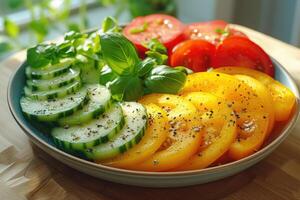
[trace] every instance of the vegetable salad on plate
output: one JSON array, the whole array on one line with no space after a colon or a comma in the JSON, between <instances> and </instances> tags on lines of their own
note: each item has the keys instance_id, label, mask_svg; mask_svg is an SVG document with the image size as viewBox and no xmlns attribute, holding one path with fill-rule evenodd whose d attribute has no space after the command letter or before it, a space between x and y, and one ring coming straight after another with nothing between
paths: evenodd
<instances>
[{"instance_id":1,"label":"vegetable salad on plate","mask_svg":"<svg viewBox=\"0 0 300 200\"><path fill-rule=\"evenodd\" d=\"M182 171L205 168L242 159L258 151L272 134L277 122L285 123L289 118L296 100L294 94L286 87L274 79L274 67L268 54L244 34L223 21L202 22L190 24L184 24L177 19L168 15L156 14L136 18L124 27L119 26L114 18L108 17L103 21L101 29L87 33L71 32L66 33L62 42L39 44L27 50L26 82L20 103L23 113L30 121L41 124L46 130L51 130L49 136L57 148L86 160L113 167L141 171Z\"/></svg>"}]
</instances>

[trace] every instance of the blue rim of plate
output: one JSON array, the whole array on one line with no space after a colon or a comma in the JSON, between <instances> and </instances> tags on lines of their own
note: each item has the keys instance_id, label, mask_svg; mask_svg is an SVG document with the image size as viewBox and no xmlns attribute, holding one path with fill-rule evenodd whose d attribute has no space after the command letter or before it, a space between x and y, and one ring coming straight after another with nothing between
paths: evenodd
<instances>
[{"instance_id":1,"label":"blue rim of plate","mask_svg":"<svg viewBox=\"0 0 300 200\"><path fill-rule=\"evenodd\" d=\"M13 117L19 126L31 140L38 146L42 145L53 153L61 154L65 158L69 160L79 162L79 163L95 170L104 170L112 172L121 173L128 175L132 175L155 176L172 176L176 175L179 176L194 175L202 173L218 173L219 171L230 170L230 168L239 166L245 164L249 162L253 159L258 159L263 158L265 153L268 153L268 151L272 151L278 145L287 137L296 124L299 114L300 97L298 88L294 80L288 71L277 61L271 57L272 62L286 74L293 89L292 90L296 97L296 101L293 115L290 119L289 123L284 128L280 134L275 139L265 146L256 152L246 157L239 160L216 166L201 169L185 171L169 172L159 172L137 171L118 168L107 166L93 162L85 160L67 153L53 146L45 141L35 134L26 126L25 126L17 116L16 112L12 104L12 98L11 91L13 80L15 76L22 67L26 66L26 61L21 64L14 72L10 77L9 83L7 89L7 101L9 109Z\"/></svg>"}]
</instances>

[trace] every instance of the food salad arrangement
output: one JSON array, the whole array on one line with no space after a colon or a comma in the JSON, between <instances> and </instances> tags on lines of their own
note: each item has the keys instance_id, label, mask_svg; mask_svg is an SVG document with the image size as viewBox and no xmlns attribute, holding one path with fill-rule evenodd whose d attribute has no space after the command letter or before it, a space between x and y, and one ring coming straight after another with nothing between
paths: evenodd
<instances>
[{"instance_id":1,"label":"food salad arrangement","mask_svg":"<svg viewBox=\"0 0 300 200\"><path fill-rule=\"evenodd\" d=\"M24 88L24 95L19 101L24 114L32 123L42 125L43 128L58 148L73 155L104 165L131 170L146 171L180 171L200 169L235 161L246 157L258 151L272 135L276 123L285 123L291 115L296 99L293 93L286 87L274 79L274 67L269 57L262 48L253 42L243 33L234 29L224 21L217 21L183 24L177 19L166 15L157 14L136 18L124 27L120 27L114 18L108 17L103 21L101 30L88 33L68 32L61 43L40 44L27 50L26 84Z\"/></svg>"}]
</instances>

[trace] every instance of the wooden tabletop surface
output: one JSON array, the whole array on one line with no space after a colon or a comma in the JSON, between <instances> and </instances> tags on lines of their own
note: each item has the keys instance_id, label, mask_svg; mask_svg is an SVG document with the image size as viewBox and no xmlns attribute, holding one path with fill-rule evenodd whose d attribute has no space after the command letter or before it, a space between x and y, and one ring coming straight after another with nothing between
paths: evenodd
<instances>
[{"instance_id":1,"label":"wooden tabletop surface","mask_svg":"<svg viewBox=\"0 0 300 200\"><path fill-rule=\"evenodd\" d=\"M204 200L208 199L243 200L259 200L300 199L300 124L298 123L293 131L285 141L268 157L258 164L243 172L231 177L212 183L183 188L161 189L142 188L117 184L103 181L81 173L68 167L57 161L30 143L25 135L14 121L8 109L6 101L6 91L9 78L11 74L25 58L25 52L20 52L0 63L0 189L1 199L60 200L66 199L71 200L117 200L121 199L136 200L150 200L169 199L180 200L185 199L189 200L198 199ZM300 49L292 46L260 33L241 26L236 26L236 28L242 30L253 40L260 45L272 56L285 66L296 80L298 85L300 85Z\"/></svg>"}]
</instances>

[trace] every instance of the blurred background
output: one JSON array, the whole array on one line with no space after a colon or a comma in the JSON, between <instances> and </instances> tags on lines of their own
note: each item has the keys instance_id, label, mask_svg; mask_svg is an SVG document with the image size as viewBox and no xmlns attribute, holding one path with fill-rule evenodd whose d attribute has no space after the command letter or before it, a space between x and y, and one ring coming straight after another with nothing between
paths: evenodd
<instances>
[{"instance_id":1,"label":"blurred background","mask_svg":"<svg viewBox=\"0 0 300 200\"><path fill-rule=\"evenodd\" d=\"M90 28L99 27L101 22L106 15L115 16L121 24L130 21L133 17L155 13L165 13L176 16L185 23L200 21L205 21L217 19L222 19L232 23L240 24L267 34L298 47L300 47L300 0L199 0L0 0L0 60L6 57L10 54L24 48L35 45L36 43L55 38L70 30L82 31Z\"/></svg>"}]
</instances>

